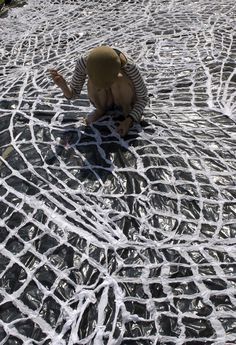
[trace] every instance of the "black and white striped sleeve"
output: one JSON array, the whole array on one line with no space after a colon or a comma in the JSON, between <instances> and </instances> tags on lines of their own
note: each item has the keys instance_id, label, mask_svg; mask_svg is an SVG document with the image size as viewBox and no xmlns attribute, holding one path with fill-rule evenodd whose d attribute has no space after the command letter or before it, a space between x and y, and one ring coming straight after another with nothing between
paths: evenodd
<instances>
[{"instance_id":1,"label":"black and white striped sleeve","mask_svg":"<svg viewBox=\"0 0 236 345\"><path fill-rule=\"evenodd\" d=\"M130 78L133 83L135 89L136 97L136 101L129 115L135 120L135 121L140 122L143 112L144 109L147 104L148 100L148 94L146 86L138 68L133 62L129 62L123 67L128 77Z\"/></svg>"},{"instance_id":2,"label":"black and white striped sleeve","mask_svg":"<svg viewBox=\"0 0 236 345\"><path fill-rule=\"evenodd\" d=\"M86 61L84 57L80 57L77 61L73 74L70 84L70 86L73 92L73 98L75 98L79 97L80 94L82 89L85 82L86 76L87 75L86 70Z\"/></svg>"}]
</instances>

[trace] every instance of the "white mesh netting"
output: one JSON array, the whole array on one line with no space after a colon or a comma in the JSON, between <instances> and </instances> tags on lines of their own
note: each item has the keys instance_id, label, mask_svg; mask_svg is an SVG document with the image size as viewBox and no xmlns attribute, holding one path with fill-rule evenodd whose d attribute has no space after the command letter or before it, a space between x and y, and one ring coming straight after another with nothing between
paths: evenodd
<instances>
[{"instance_id":1,"label":"white mesh netting","mask_svg":"<svg viewBox=\"0 0 236 345\"><path fill-rule=\"evenodd\" d=\"M236 344L236 264L235 260L236 208L235 158L236 140L236 128L234 118L236 111L236 43L235 20L236 6L234 0L204 0L83 1L29 0L25 7L12 9L0 21L1 58L0 63L0 217L0 343L6 345L88 345L159 345L222 345ZM148 86L151 101L145 111L143 124L133 126L125 141L116 134L114 121L109 116L89 128L84 126L83 118L92 108L88 100L85 87L79 100L68 102L52 83L47 72L47 68L56 67L69 80L78 56L93 47L104 43L121 48L137 61Z\"/></svg>"}]
</instances>

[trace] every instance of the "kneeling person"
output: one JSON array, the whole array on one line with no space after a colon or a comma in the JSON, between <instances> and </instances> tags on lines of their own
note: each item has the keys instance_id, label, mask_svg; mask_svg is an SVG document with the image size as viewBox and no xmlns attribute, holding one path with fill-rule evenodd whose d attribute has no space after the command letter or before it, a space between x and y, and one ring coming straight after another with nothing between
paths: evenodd
<instances>
[{"instance_id":1,"label":"kneeling person","mask_svg":"<svg viewBox=\"0 0 236 345\"><path fill-rule=\"evenodd\" d=\"M62 90L66 98L71 99L78 98L88 75L88 81L87 86L89 98L95 109L91 115L86 119L87 124L91 124L101 118L109 108L110 109L113 105L122 107L125 118L120 124L117 129L118 133L123 137L127 134L134 121L139 122L141 118L148 99L146 86L137 66L119 50L106 46L101 46L91 50L88 54L79 58L76 64L71 82L69 86L63 76L59 74L57 70L49 70L54 81Z\"/></svg>"}]
</instances>

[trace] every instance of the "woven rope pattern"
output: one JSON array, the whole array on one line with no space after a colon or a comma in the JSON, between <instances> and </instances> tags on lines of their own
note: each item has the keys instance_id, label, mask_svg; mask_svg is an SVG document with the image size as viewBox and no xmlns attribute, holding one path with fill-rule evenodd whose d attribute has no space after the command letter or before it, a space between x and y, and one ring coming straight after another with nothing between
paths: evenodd
<instances>
[{"instance_id":1,"label":"woven rope pattern","mask_svg":"<svg viewBox=\"0 0 236 345\"><path fill-rule=\"evenodd\" d=\"M9 10L8 16L0 19L0 179L0 343L6 345L76 345L81 344L102 345L106 344L141 345L223 345L236 343L236 264L235 260L236 210L236 140L235 111L236 81L235 0L204 1L174 0L113 1L29 0L26 6ZM84 127L83 117L92 110L84 88L80 99L72 102L66 101L47 75L47 68L57 68L69 81L78 55L99 44L109 44L123 49L137 62L147 83L150 99L142 125L134 125L125 141L116 134L113 112L92 127Z\"/></svg>"}]
</instances>

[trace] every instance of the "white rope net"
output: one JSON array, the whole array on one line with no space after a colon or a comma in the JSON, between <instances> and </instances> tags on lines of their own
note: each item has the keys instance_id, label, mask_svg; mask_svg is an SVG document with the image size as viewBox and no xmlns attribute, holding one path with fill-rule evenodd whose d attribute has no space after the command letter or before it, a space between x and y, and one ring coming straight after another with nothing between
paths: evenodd
<instances>
[{"instance_id":1,"label":"white rope net","mask_svg":"<svg viewBox=\"0 0 236 345\"><path fill-rule=\"evenodd\" d=\"M8 14L0 18L0 173L0 343L6 345L76 345L81 344L108 345L223 345L236 344L236 264L235 260L236 210L236 150L236 128L234 120L236 112L236 43L235 22L236 6L234 0L175 0L83 1L29 0L25 7L8 10ZM72 102L67 101L52 83L47 72L48 68L57 68L69 81L78 57L89 49L101 44L108 44L123 50L137 62L146 81L150 96L150 102L144 113L144 122L132 128L127 138L121 139L116 132L116 126L111 114L89 128L83 125L83 118L92 108L88 100L85 87L80 98Z\"/></svg>"}]
</instances>

